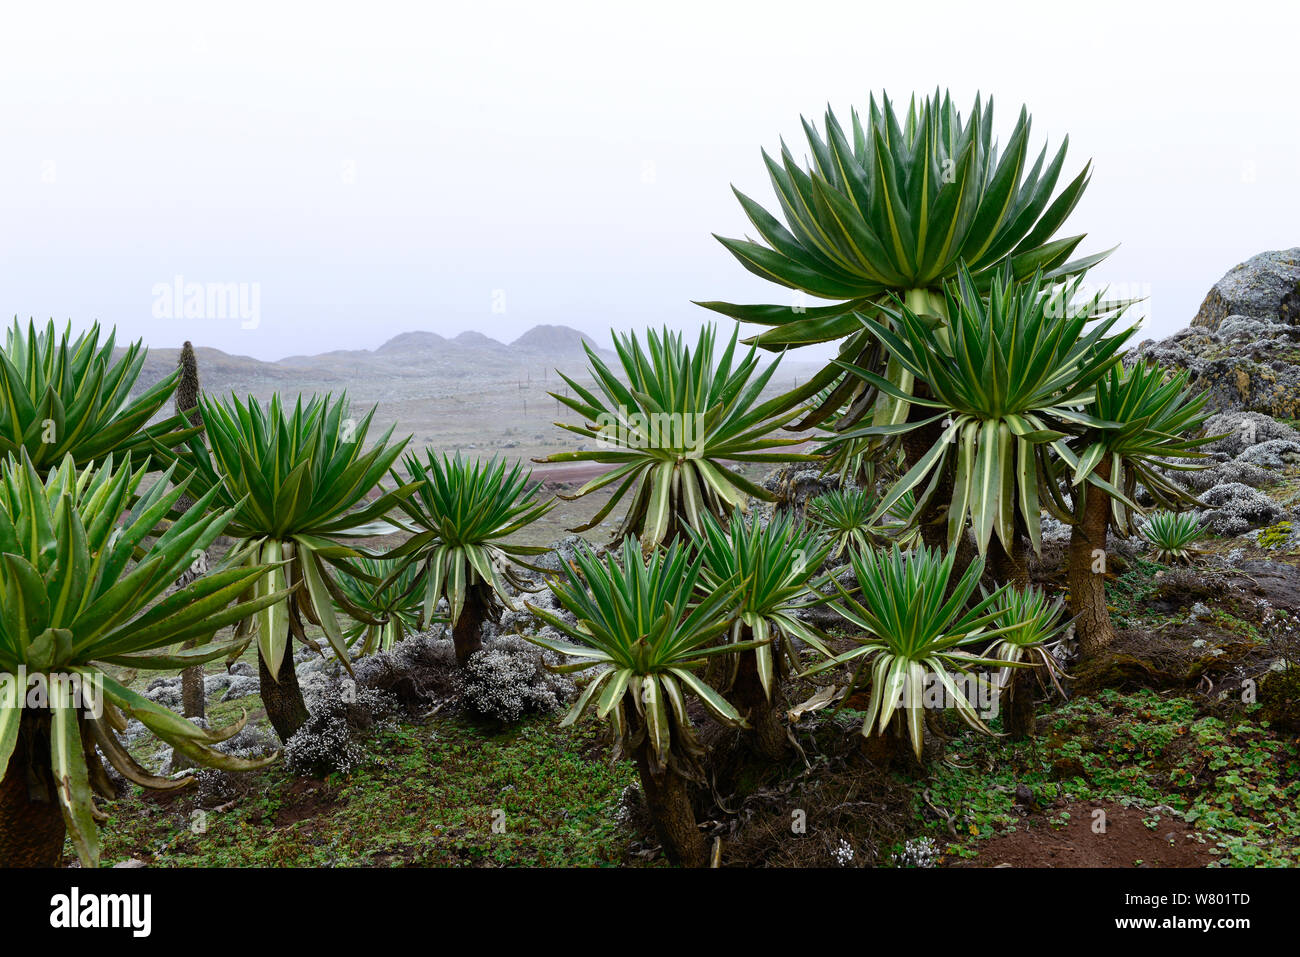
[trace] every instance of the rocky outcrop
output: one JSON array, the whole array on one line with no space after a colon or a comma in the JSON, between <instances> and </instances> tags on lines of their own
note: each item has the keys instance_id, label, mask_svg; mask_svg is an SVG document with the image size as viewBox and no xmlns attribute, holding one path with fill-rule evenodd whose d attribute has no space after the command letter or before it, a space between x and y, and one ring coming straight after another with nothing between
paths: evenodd
<instances>
[{"instance_id":1,"label":"rocky outcrop","mask_svg":"<svg viewBox=\"0 0 1300 957\"><path fill-rule=\"evenodd\" d=\"M1300 247L1261 253L1229 270L1211 289L1190 325L1216 332L1229 317L1270 318L1287 325L1300 324Z\"/></svg>"},{"instance_id":2,"label":"rocky outcrop","mask_svg":"<svg viewBox=\"0 0 1300 957\"><path fill-rule=\"evenodd\" d=\"M1166 367L1188 369L1193 388L1209 390L1209 407L1222 411L1251 410L1280 419L1300 419L1300 247L1289 250L1263 253L1232 269L1211 289L1190 327L1163 340L1143 342L1128 361L1144 358L1156 360Z\"/></svg>"}]
</instances>

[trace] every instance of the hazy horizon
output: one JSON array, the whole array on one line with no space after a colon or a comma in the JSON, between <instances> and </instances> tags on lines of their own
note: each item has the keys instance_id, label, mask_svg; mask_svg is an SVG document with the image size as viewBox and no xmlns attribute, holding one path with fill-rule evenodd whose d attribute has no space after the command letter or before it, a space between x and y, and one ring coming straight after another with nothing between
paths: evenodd
<instances>
[{"instance_id":1,"label":"hazy horizon","mask_svg":"<svg viewBox=\"0 0 1300 957\"><path fill-rule=\"evenodd\" d=\"M537 324L569 325L604 345L609 331L667 325L688 330L717 317L690 301L789 302L789 291L748 274L712 236L752 233L730 186L774 206L759 150L806 152L799 116L819 123L828 102L841 116L883 91L898 103L943 87L966 113L977 90L996 103L995 125L1004 139L1023 102L1034 117L1034 149L1071 137L1063 179L1093 160L1092 184L1062 234L1086 233L1079 255L1120 246L1090 279L1148 298L1142 338L1165 336L1187 324L1212 282L1254 253L1300 245L1300 123L1296 123L1293 44L1300 13L1283 4L1243 3L1211 24L1118 2L1091 3L1088 16L1032 5L935 3L900 11L831 3L664 4L626 9L599 4L486 4L443 12L403 4L321 4L295 11L236 1L211 14L165 4L46 6L9 11L0 45L0 115L9 148L0 157L0 199L7 225L0 243L0 316L117 325L120 337L173 348L184 340L266 360L345 349L373 349L402 331L479 332L507 343ZM251 307L232 315L185 319L185 289L193 284Z\"/></svg>"}]
</instances>

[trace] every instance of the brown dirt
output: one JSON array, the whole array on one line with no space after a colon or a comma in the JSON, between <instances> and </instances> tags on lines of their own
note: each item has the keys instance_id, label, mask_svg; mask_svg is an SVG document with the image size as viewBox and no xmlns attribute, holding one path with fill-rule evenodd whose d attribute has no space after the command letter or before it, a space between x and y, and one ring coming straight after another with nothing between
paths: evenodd
<instances>
[{"instance_id":1,"label":"brown dirt","mask_svg":"<svg viewBox=\"0 0 1300 957\"><path fill-rule=\"evenodd\" d=\"M1074 803L1064 806L1070 813L1070 820L1063 829L1053 825L1042 811L1030 813L1013 833L991 839L979 845L979 856L953 866L964 867L1040 867L1131 868L1136 867L1195 868L1206 867L1219 856L1213 844L1202 844L1189 836L1186 824L1163 814L1155 830L1144 825L1144 818L1152 813L1112 804ZM1106 813L1106 833L1093 833L1094 813L1099 808Z\"/></svg>"},{"instance_id":2,"label":"brown dirt","mask_svg":"<svg viewBox=\"0 0 1300 957\"><path fill-rule=\"evenodd\" d=\"M328 811L337 804L338 798L335 788L323 781L306 778L300 778L291 782L282 793L283 804L275 816L276 826L287 826L304 820L308 820Z\"/></svg>"}]
</instances>

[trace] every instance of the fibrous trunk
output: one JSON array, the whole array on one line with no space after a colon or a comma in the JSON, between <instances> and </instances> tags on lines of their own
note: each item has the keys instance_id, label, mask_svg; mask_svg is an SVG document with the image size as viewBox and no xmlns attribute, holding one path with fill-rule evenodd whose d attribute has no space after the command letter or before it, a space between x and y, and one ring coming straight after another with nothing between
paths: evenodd
<instances>
[{"instance_id":1,"label":"fibrous trunk","mask_svg":"<svg viewBox=\"0 0 1300 957\"><path fill-rule=\"evenodd\" d=\"M775 761L783 760L789 745L784 724L781 719L782 701L779 660L773 674L771 699L765 693L758 671L756 653L752 650L740 653L736 676L732 686L732 703L745 716L751 728L748 737L755 751L765 758ZM752 635L747 627L741 636L744 641L752 640Z\"/></svg>"},{"instance_id":2,"label":"fibrous trunk","mask_svg":"<svg viewBox=\"0 0 1300 957\"><path fill-rule=\"evenodd\" d=\"M1105 582L1107 556L1105 551L1110 509L1109 497L1097 487L1086 487L1083 517L1072 529L1068 560L1068 578L1071 614L1075 617L1075 628L1081 656L1085 658L1093 657L1113 641L1114 633L1106 601ZM1104 459L1097 468L1098 476L1109 481L1110 462Z\"/></svg>"},{"instance_id":3,"label":"fibrous trunk","mask_svg":"<svg viewBox=\"0 0 1300 957\"><path fill-rule=\"evenodd\" d=\"M989 544L988 555L987 574L997 586L1009 584L1016 588L1027 588L1029 583L1026 542L1022 536L1016 535L1010 549L1004 547L1000 539L995 534Z\"/></svg>"},{"instance_id":4,"label":"fibrous trunk","mask_svg":"<svg viewBox=\"0 0 1300 957\"><path fill-rule=\"evenodd\" d=\"M185 341L178 359L180 374L174 399L176 411L185 415L192 426L202 427L203 421L199 407L200 383L196 358L190 341ZM182 704L184 716L188 718L205 718L204 670L203 665L195 665L182 670ZM177 588L185 588L207 568L207 554L202 552L176 583ZM194 499L186 493L178 500L177 509L183 512L194 506ZM190 641L184 647L191 648L197 646L197 641Z\"/></svg>"},{"instance_id":5,"label":"fibrous trunk","mask_svg":"<svg viewBox=\"0 0 1300 957\"><path fill-rule=\"evenodd\" d=\"M471 656L482 649L482 632L484 623L491 617L493 610L492 598L493 594L491 587L485 583L480 581L468 586L464 605L458 618L452 628L453 642L458 665L462 668L466 666Z\"/></svg>"},{"instance_id":6,"label":"fibrous trunk","mask_svg":"<svg viewBox=\"0 0 1300 957\"><path fill-rule=\"evenodd\" d=\"M672 862L685 867L704 867L707 862L707 848L705 840L697 826L685 779L669 768L656 773L650 756L648 743L644 743L636 748L636 761L648 812L667 856Z\"/></svg>"},{"instance_id":7,"label":"fibrous trunk","mask_svg":"<svg viewBox=\"0 0 1300 957\"><path fill-rule=\"evenodd\" d=\"M283 743L287 743L290 739L310 717L298 682L291 641L286 641L277 679L273 678L259 648L258 656L260 687L260 694L269 720Z\"/></svg>"},{"instance_id":8,"label":"fibrous trunk","mask_svg":"<svg viewBox=\"0 0 1300 957\"><path fill-rule=\"evenodd\" d=\"M1014 740L1022 740L1034 734L1036 668L1013 668L1008 678L1008 682L1003 694L1003 726L1009 736Z\"/></svg>"},{"instance_id":9,"label":"fibrous trunk","mask_svg":"<svg viewBox=\"0 0 1300 957\"><path fill-rule=\"evenodd\" d=\"M0 867L55 867L60 866L65 837L65 822L59 805L51 768L48 713L29 709L22 713L17 743L0 786Z\"/></svg>"},{"instance_id":10,"label":"fibrous trunk","mask_svg":"<svg viewBox=\"0 0 1300 957\"><path fill-rule=\"evenodd\" d=\"M194 665L182 670L181 681L183 715L188 718L205 718L205 702L204 667L200 665Z\"/></svg>"}]
</instances>

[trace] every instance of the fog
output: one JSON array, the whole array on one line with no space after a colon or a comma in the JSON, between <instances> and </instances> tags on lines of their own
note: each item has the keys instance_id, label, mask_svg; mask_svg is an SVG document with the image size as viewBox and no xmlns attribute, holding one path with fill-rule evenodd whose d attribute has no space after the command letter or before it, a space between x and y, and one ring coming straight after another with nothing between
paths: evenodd
<instances>
[{"instance_id":1,"label":"fog","mask_svg":"<svg viewBox=\"0 0 1300 957\"><path fill-rule=\"evenodd\" d=\"M43 4L6 7L0 26L0 311L10 316L116 324L121 336L169 347L187 340L265 359L339 348L373 348L398 332L421 328L450 336L471 328L507 342L537 323L564 323L603 339L610 327L695 326L712 316L689 300L788 301L789 293L745 272L711 236L749 232L730 185L773 205L759 149L805 151L799 119L864 105L873 90L900 100L944 86L966 110L977 90L993 97L1004 138L1023 102L1034 116L1035 147L1070 134L1069 175L1093 159L1093 181L1068 226L1087 234L1081 253L1120 246L1093 278L1145 296L1146 336L1167 334L1187 323L1213 280L1255 252L1300 245L1300 159L1295 4L1178 5L1096 2L1067 8L1038 3L679 3L271 4L227 2L196 11L179 4ZM186 320L183 303L163 301L189 284L224 284L244 310Z\"/></svg>"}]
</instances>

